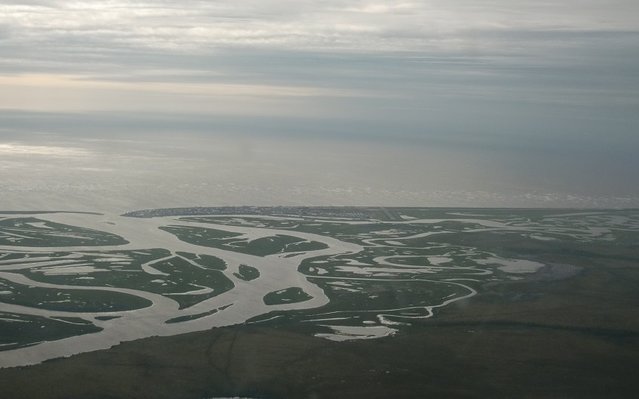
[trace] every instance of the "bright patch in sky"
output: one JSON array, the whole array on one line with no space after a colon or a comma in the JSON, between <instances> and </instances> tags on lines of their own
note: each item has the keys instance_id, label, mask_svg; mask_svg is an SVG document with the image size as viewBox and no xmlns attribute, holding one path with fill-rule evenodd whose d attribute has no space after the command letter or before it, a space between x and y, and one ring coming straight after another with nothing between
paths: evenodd
<instances>
[{"instance_id":1,"label":"bright patch in sky","mask_svg":"<svg viewBox=\"0 0 639 399\"><path fill-rule=\"evenodd\" d=\"M67 147L45 146L13 144L0 144L0 155L4 156L19 155L37 155L57 157L72 157L85 156L90 153L86 150L77 148Z\"/></svg>"}]
</instances>

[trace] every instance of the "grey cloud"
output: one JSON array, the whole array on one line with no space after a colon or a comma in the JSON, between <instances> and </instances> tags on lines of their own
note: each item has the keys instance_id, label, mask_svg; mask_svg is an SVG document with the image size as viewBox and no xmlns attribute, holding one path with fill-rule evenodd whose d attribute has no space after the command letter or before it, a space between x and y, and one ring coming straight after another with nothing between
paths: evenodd
<instances>
[{"instance_id":1,"label":"grey cloud","mask_svg":"<svg viewBox=\"0 0 639 399\"><path fill-rule=\"evenodd\" d=\"M400 48L414 50L434 49L441 50L451 46L473 47L473 43L464 43L464 36L458 34L468 30L480 32L497 26L505 33L517 29L540 30L551 28L567 30L618 30L628 26L627 13L615 12L616 8L610 5L593 9L556 5L539 6L537 2L474 2L470 4L464 1L450 2L439 6L418 2L410 3L403 13L395 14L391 3L363 1L354 3L346 1L314 2L303 1L217 2L183 1L178 4L162 1L133 3L118 1L109 3L86 1L73 3L57 2L59 8L51 8L14 11L13 18L7 18L15 28L27 33L26 37L47 43L57 42L62 46L79 34L91 41L101 41L108 47L132 46L171 50L172 46L185 46L194 49L205 49L210 46L243 46L303 49L310 48L342 48L368 51ZM387 7L387 11L379 13L364 12L371 7Z\"/></svg>"},{"instance_id":2,"label":"grey cloud","mask_svg":"<svg viewBox=\"0 0 639 399\"><path fill-rule=\"evenodd\" d=\"M0 24L0 42L1 42L9 37L9 29L7 25L4 25Z\"/></svg>"},{"instance_id":3,"label":"grey cloud","mask_svg":"<svg viewBox=\"0 0 639 399\"><path fill-rule=\"evenodd\" d=\"M636 128L639 124L639 4L634 0L541 2L529 0L461 0L444 2L416 1L239 1L118 1L4 1L0 7L0 75L68 75L77 80L115 86L109 94L113 100L99 112L44 113L0 110L0 139L16 139L35 132L73 137L148 134L169 135L183 130L201 135L227 132L238 137L311 138L421 148L443 149L456 154L460 163L475 156L489 163L493 169L512 174L502 178L528 182L532 186L558 189L566 185L587 195L589 175L592 190L600 193L633 191L639 184L631 172L639 168L632 154L639 144ZM116 86L120 83L157 83L195 86L209 83L308 87L361 93L356 97L311 95L276 104L281 112L276 115L257 115L248 105L255 97L236 100L247 112L231 115L213 106L201 109L188 107L226 99L157 91L137 98ZM92 91L99 105L104 92ZM116 110L109 108L115 102L124 104ZM162 108L153 108L155 100Z\"/></svg>"},{"instance_id":4,"label":"grey cloud","mask_svg":"<svg viewBox=\"0 0 639 399\"><path fill-rule=\"evenodd\" d=\"M107 75L138 68L142 70L176 63L181 68L193 61L204 61L232 79L240 69L250 75L261 75L266 79L278 79L277 71L269 70L269 64L278 62L277 57L293 55L292 75L303 75L305 68L323 73L332 67L332 78L343 72L349 73L349 60L357 60L356 71L368 59L377 62L384 56L404 58L407 53L435 57L446 66L460 56L470 60L471 70L491 56L496 68L502 67L503 61L532 65L565 62L565 54L574 53L581 48L587 50L623 44L625 50L636 48L636 31L619 29L627 27L628 9L633 7L631 2L616 0L617 7L572 1L546 5L530 1L509 2L493 1L476 2L456 1L437 6L423 2L406 2L398 16L392 6L398 3L362 1L355 2L334 0L320 3L308 1L185 2L149 1L132 3L121 1L109 3L90 1L68 4L64 2L25 2L58 7L23 11L6 11L0 22L12 30L5 30L5 40L0 44L4 59L0 67L3 72L54 71L65 70L71 73ZM388 6L387 12L375 13L365 12L366 8ZM310 59L320 59L320 65L309 65L302 60L306 56ZM582 55L583 61L599 61L602 57ZM260 56L268 57L269 63L253 62ZM243 57L254 64L240 64ZM340 56L345 54L347 59L342 65ZM202 70L202 64L190 66ZM238 57L240 62L229 58Z\"/></svg>"}]
</instances>

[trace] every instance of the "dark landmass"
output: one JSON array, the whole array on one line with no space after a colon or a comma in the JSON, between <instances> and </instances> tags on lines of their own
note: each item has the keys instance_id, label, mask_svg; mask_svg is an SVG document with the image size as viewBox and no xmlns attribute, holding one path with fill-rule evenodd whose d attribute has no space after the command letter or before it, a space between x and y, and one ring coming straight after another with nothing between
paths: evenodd
<instances>
[{"instance_id":1,"label":"dark landmass","mask_svg":"<svg viewBox=\"0 0 639 399\"><path fill-rule=\"evenodd\" d=\"M477 295L435 310L435 316L400 326L397 335L380 339L335 342L313 336L318 326L300 322L299 312L286 312L276 319L267 314L264 321L168 337L153 337L119 345L111 349L82 354L27 367L0 369L1 398L87 399L137 398L198 399L224 397L329 399L333 398L631 398L639 393L639 380L635 376L639 367L639 242L636 231L619 224L610 234L595 236L590 226L599 226L596 220L581 227L579 217L566 223L575 236L567 239L539 224L550 240L539 240L515 230L507 233L485 230L478 234L464 229L442 235L428 236L428 244L447 244L543 263L542 269L530 274L514 274L521 279L476 280ZM460 209L403 208L401 215L433 216L459 213ZM558 214L567 210L531 210L517 216L525 226L554 212ZM391 218L396 208L356 208L368 218ZM513 210L489 210L491 214L513 215ZM252 270L243 267L242 276L250 281ZM183 209L162 211L181 216ZM335 234L350 234L348 225ZM607 218L600 224L607 227L611 223ZM342 208L320 208L327 212ZM239 208L233 207L231 213L236 214Z\"/></svg>"},{"instance_id":2,"label":"dark landmass","mask_svg":"<svg viewBox=\"0 0 639 399\"><path fill-rule=\"evenodd\" d=\"M622 253L614 255L609 247L590 244L589 252L580 254L555 252L546 256L553 261L539 276L521 281L485 285L479 295L440 310L435 318L424 320L392 337L376 340L334 342L310 336L299 323L241 325L170 337L152 338L122 344L110 350L83 354L30 367L0 370L2 398L203 398L233 396L261 398L399 398L453 397L466 398L633 398L639 389L636 371L639 367L639 321L636 311L639 300L639 264L635 247L618 249ZM579 271L563 267L568 263L579 266Z\"/></svg>"},{"instance_id":3,"label":"dark landmass","mask_svg":"<svg viewBox=\"0 0 639 399\"><path fill-rule=\"evenodd\" d=\"M544 208L463 208L411 207L388 207L332 206L313 207L305 206L224 206L220 207L191 207L148 209L127 212L122 216L145 218L175 216L215 216L236 215L279 216L310 218L343 218L359 220L403 221L398 211L417 211L421 217L452 217L447 212L474 212L489 211L493 216L501 211L506 214L510 214L514 211L524 211L528 214L552 215L554 213L602 211L599 209L559 208L548 209ZM628 209L618 211L628 211Z\"/></svg>"},{"instance_id":4,"label":"dark landmass","mask_svg":"<svg viewBox=\"0 0 639 399\"><path fill-rule=\"evenodd\" d=\"M45 214L68 213L75 214L101 215L102 214L97 212L75 211L4 211L0 210L0 215L22 215Z\"/></svg>"},{"instance_id":5,"label":"dark landmass","mask_svg":"<svg viewBox=\"0 0 639 399\"><path fill-rule=\"evenodd\" d=\"M285 216L314 217L331 217L361 219L369 219L371 215L371 210L376 210L378 213L381 208L346 207L281 207L230 206L226 207L196 207L174 208L150 209L134 211L123 214L123 216L149 218L153 217L174 216L183 216L204 215L208 216L227 215Z\"/></svg>"}]
</instances>

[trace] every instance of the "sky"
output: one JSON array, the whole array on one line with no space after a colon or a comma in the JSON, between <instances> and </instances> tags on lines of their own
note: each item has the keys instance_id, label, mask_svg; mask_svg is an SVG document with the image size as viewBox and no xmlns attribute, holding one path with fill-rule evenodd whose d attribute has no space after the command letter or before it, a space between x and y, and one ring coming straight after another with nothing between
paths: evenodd
<instances>
[{"instance_id":1,"label":"sky","mask_svg":"<svg viewBox=\"0 0 639 399\"><path fill-rule=\"evenodd\" d=\"M0 6L0 209L124 211L151 207L237 205L341 205L507 207L639 207L639 5L636 0L535 0L363 1L328 0L168 1L1 1Z\"/></svg>"}]
</instances>

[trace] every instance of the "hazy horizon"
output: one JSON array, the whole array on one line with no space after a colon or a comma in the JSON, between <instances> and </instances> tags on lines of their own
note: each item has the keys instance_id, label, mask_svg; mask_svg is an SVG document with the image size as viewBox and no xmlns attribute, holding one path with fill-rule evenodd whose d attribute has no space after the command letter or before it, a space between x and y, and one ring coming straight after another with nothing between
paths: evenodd
<instances>
[{"instance_id":1,"label":"hazy horizon","mask_svg":"<svg viewBox=\"0 0 639 399\"><path fill-rule=\"evenodd\" d=\"M4 1L0 9L0 207L4 210L88 210L114 212L157 207L244 205L334 205L484 207L639 207L639 111L639 4L630 0L542 3L531 1L365 1L180 1L55 1Z\"/></svg>"}]
</instances>

